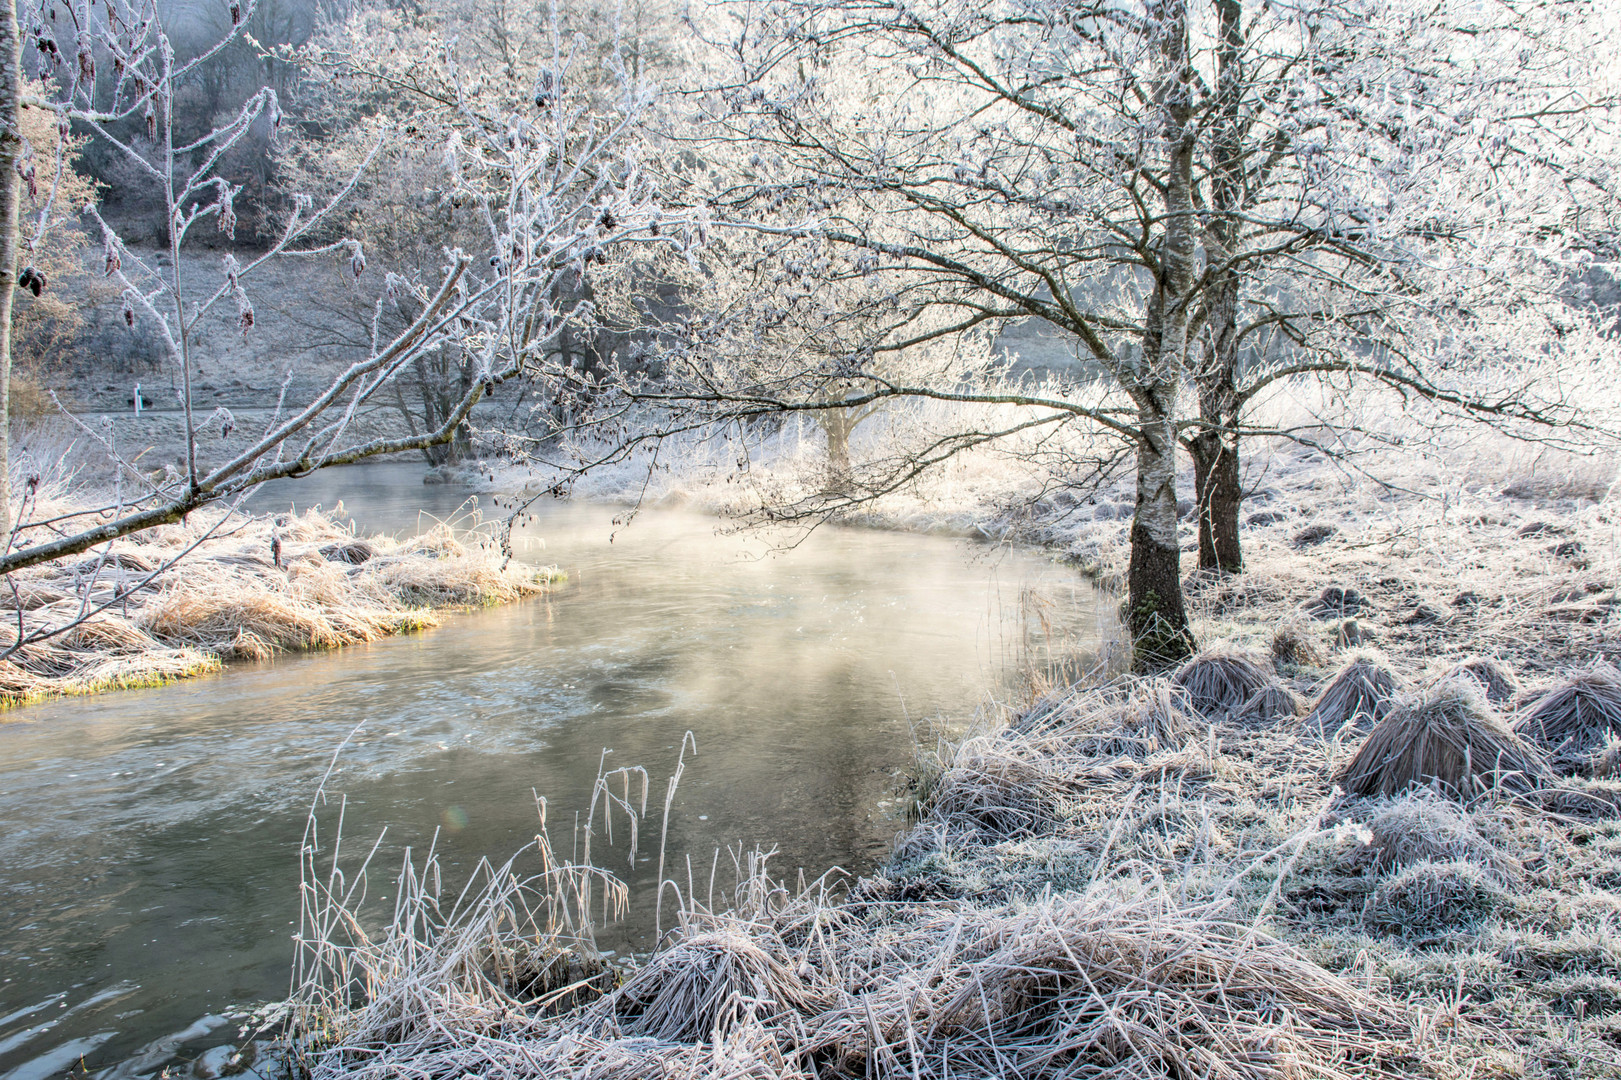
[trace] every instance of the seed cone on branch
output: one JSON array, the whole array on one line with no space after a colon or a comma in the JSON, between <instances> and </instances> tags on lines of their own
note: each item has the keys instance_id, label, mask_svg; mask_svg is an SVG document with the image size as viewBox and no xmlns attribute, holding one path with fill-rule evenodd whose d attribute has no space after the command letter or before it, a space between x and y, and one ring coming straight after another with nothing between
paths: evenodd
<instances>
[{"instance_id":1,"label":"seed cone on branch","mask_svg":"<svg viewBox=\"0 0 1621 1080\"><path fill-rule=\"evenodd\" d=\"M1400 702L1372 732L1354 757L1335 779L1350 793L1365 796L1391 796L1412 787L1432 786L1468 799L1493 788L1528 791L1548 774L1546 763L1538 750L1514 734L1483 697L1478 688L1465 681L1447 681Z\"/></svg>"},{"instance_id":2,"label":"seed cone on branch","mask_svg":"<svg viewBox=\"0 0 1621 1080\"><path fill-rule=\"evenodd\" d=\"M1587 765L1590 758L1602 752L1610 739L1621 739L1621 672L1608 663L1599 662L1570 676L1547 690L1524 710L1514 724L1515 731L1545 749L1558 770L1568 771Z\"/></svg>"}]
</instances>

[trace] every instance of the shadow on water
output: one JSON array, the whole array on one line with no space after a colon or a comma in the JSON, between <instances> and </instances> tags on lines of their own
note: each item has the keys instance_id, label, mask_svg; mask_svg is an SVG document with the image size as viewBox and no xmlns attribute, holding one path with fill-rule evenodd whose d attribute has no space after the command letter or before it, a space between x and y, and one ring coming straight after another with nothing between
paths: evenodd
<instances>
[{"instance_id":1,"label":"shadow on water","mask_svg":"<svg viewBox=\"0 0 1621 1080\"><path fill-rule=\"evenodd\" d=\"M548 502L519 537L521 557L562 566L569 579L546 599L450 617L440 630L325 654L284 657L175 686L35 705L0 726L0 894L9 919L0 934L0 1080L46 1080L81 1062L92 1071L123 1060L122 1076L161 1066L177 1040L231 1042L236 1029L218 1018L231 1006L285 995L297 903L297 850L308 802L334 748L362 721L328 788L347 797L345 835L358 846L388 828L371 892L382 899L404 846L437 843L452 878L486 855L502 859L534 836L536 793L548 799L553 844L567 854L600 763L646 766L653 791L635 865L622 832L593 841L599 862L631 883L633 912L599 938L606 949L642 951L650 946L659 807L685 731L697 740L669 820L670 874L684 880L689 856L702 883L717 847L774 845L777 873L869 870L903 823L897 782L930 732L921 718L966 717L1032 667L1082 655L1097 645L1108 617L1084 578L1037 555L934 537L827 528L787 554L769 555L760 540L719 534L711 518L656 511L615 532L612 506ZM420 467L387 465L337 471L256 496L257 510L343 502L364 530L410 530L456 513L466 491L420 484Z\"/></svg>"}]
</instances>

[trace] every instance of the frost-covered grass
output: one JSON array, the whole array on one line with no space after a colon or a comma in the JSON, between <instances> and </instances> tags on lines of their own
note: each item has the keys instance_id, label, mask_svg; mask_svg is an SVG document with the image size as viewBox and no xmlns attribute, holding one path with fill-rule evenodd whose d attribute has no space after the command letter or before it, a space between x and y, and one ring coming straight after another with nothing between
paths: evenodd
<instances>
[{"instance_id":1,"label":"frost-covered grass","mask_svg":"<svg viewBox=\"0 0 1621 1080\"><path fill-rule=\"evenodd\" d=\"M1538 788L1490 786L1471 797L1428 783L1369 798L1343 794L1336 782L1359 745L1282 716L1263 724L1209 701L1202 712L1173 680L1100 677L1015 707L921 763L917 819L883 870L848 887L778 885L758 859L742 860L725 909L711 912L671 886L675 927L655 955L614 971L602 967L583 928L599 905L623 897L601 872L559 862L543 838L517 862L485 873L452 906L435 900L432 865L408 868L392 924L364 932L312 868L305 881L311 906L301 998L303 1065L314 1078L511 1073L565 1077L890 1077L1110 1075L1128 1077L1621 1076L1621 786L1575 777L1543 778ZM614 805L634 828L648 803L632 783ZM1326 686L1332 669L1292 676L1305 688Z\"/></svg>"},{"instance_id":2,"label":"frost-covered grass","mask_svg":"<svg viewBox=\"0 0 1621 1080\"><path fill-rule=\"evenodd\" d=\"M1189 595L1204 653L1182 671L1158 680L1103 676L1015 703L918 765L917 819L882 870L846 889L780 887L756 864L741 866L733 903L714 913L686 901L662 950L609 979L578 954L579 934L529 916L544 906L504 895L488 910L516 918L435 924L406 909L389 937L421 966L343 969L340 946L303 1043L313 1075L784 1076L1463 1077L1621 1077L1621 786L1612 702L1618 519L1612 457L1525 443L1359 400L1380 427L1338 440L1329 452L1278 437L1247 442L1246 574L1218 579L1194 573L1192 517L1184 518ZM1029 444L1007 453L979 450L862 516L886 527L945 529L1051 544L1110 578L1123 569L1130 475L1077 489ZM764 499L812 495L826 476L815 430L786 428L749 444L695 441L660 456L665 469L626 468L585 481L587 494L752 513ZM1269 422L1298 428L1336 403L1278 400ZM408 987L416 1011L372 1024L373 1002L399 1002ZM498 973L547 966L556 978L503 980ZM879 426L862 436L870 454L890 436ZM474 941L451 958L432 944Z\"/></svg>"},{"instance_id":3,"label":"frost-covered grass","mask_svg":"<svg viewBox=\"0 0 1621 1080\"><path fill-rule=\"evenodd\" d=\"M436 611L508 602L543 590L554 572L506 561L488 531L446 523L411 539L358 536L342 522L340 509L261 517L217 509L195 512L183 522L148 530L83 553L13 572L0 597L0 704L14 705L53 696L157 684L214 670L228 659L266 659L279 652L331 648L438 625ZM89 512L89 522L112 498L58 474L44 476L27 506L30 522ZM49 537L48 525L21 531L19 545Z\"/></svg>"}]
</instances>

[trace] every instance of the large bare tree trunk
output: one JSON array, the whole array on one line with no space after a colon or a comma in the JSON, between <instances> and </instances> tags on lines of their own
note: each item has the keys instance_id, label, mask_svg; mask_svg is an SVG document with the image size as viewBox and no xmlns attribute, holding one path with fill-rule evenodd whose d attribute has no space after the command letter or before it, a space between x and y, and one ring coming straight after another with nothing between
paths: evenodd
<instances>
[{"instance_id":1,"label":"large bare tree trunk","mask_svg":"<svg viewBox=\"0 0 1621 1080\"><path fill-rule=\"evenodd\" d=\"M1128 623L1133 645L1133 669L1151 672L1178 663L1193 652L1194 642L1182 595L1175 482L1177 445L1174 417L1175 384L1140 395L1137 453L1137 502L1132 528L1128 585Z\"/></svg>"},{"instance_id":2,"label":"large bare tree trunk","mask_svg":"<svg viewBox=\"0 0 1621 1080\"><path fill-rule=\"evenodd\" d=\"M1188 443L1194 462L1201 570L1236 573L1242 570L1239 522L1242 500L1239 448L1238 342L1239 274L1232 261L1242 200L1244 166L1241 103L1244 82L1242 0L1215 0L1221 35L1217 61L1217 105L1213 125L1210 200L1211 213L1204 237L1208 269L1205 350L1196 376L1201 426Z\"/></svg>"},{"instance_id":3,"label":"large bare tree trunk","mask_svg":"<svg viewBox=\"0 0 1621 1080\"><path fill-rule=\"evenodd\" d=\"M1182 595L1175 480L1178 444L1175 405L1187 351L1196 246L1192 172L1195 139L1191 129L1186 0L1166 0L1149 8L1156 23L1161 67L1155 99L1162 112L1162 137L1167 160L1163 241L1158 256L1157 277L1144 323L1142 369L1127 378L1138 412L1136 509L1132 528L1127 607L1135 670L1152 671L1177 663L1192 653L1194 642Z\"/></svg>"},{"instance_id":4,"label":"large bare tree trunk","mask_svg":"<svg viewBox=\"0 0 1621 1080\"><path fill-rule=\"evenodd\" d=\"M20 128L20 98L23 84L20 36L14 0L0 0L0 535L9 534L11 527L9 437L9 390L12 362L11 328L19 259L19 204L21 179L16 168L22 148Z\"/></svg>"}]
</instances>

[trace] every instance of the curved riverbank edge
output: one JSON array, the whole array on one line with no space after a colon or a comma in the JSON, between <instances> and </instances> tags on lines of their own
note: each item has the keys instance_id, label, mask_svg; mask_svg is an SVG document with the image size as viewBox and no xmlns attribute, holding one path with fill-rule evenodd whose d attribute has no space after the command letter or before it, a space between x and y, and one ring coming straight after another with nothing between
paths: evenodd
<instances>
[{"instance_id":1,"label":"curved riverbank edge","mask_svg":"<svg viewBox=\"0 0 1621 1080\"><path fill-rule=\"evenodd\" d=\"M450 920L407 909L394 931L359 942L306 935L300 1069L322 1080L499 1071L563 1077L1072 1075L1255 1077L1621 1075L1621 676L1605 660L1617 651L1617 510L1604 484L1479 484L1441 501L1371 483L1329 487L1319 466L1278 478L1247 523L1244 575L1188 575L1187 593L1203 653L1160 679L1102 676L1012 702L978 731L920 763L916 820L883 870L853 883L780 884L761 862L745 860L719 911L668 890L665 946L633 969L607 968L563 918L511 924L511 911L559 913L611 888L602 871L564 865L545 847L523 851ZM1009 522L1007 535L1044 542L1109 574L1111 511L1076 531L1073 505Z\"/></svg>"},{"instance_id":2,"label":"curved riverbank edge","mask_svg":"<svg viewBox=\"0 0 1621 1080\"><path fill-rule=\"evenodd\" d=\"M561 576L557 570L509 561L494 540L479 531L454 530L442 524L416 537L360 536L339 520L339 513L251 515L209 509L191 514L188 521L125 537L95 551L14 572L0 595L0 673L0 709L58 696L155 685L216 671L228 660L266 660L278 653L336 648L436 626L446 611L508 603L543 591Z\"/></svg>"}]
</instances>

